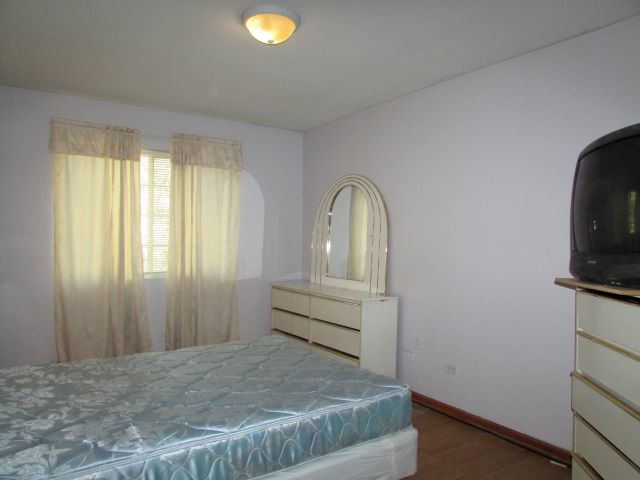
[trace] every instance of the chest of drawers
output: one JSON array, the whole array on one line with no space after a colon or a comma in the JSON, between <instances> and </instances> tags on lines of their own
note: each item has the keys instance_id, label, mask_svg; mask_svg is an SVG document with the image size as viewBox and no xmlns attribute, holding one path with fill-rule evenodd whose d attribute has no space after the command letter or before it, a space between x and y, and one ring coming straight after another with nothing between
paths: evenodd
<instances>
[{"instance_id":1,"label":"chest of drawers","mask_svg":"<svg viewBox=\"0 0 640 480\"><path fill-rule=\"evenodd\" d=\"M576 347L575 370L572 376L572 408L574 415L573 479L640 480L640 302L632 295L610 295L611 286L601 291L597 285L577 284L576 297Z\"/></svg>"},{"instance_id":2,"label":"chest of drawers","mask_svg":"<svg viewBox=\"0 0 640 480\"><path fill-rule=\"evenodd\" d=\"M360 291L327 286L306 282L289 282L272 284L271 299L272 329L274 333L285 335L294 340L302 342L319 353L371 371L393 377L396 376L397 311L398 297L378 295Z\"/></svg>"}]
</instances>

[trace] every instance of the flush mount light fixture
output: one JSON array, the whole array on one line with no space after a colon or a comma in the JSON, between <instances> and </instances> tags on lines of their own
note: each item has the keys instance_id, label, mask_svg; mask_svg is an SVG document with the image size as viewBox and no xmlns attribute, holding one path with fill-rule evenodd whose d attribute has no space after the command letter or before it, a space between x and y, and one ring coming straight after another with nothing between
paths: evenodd
<instances>
[{"instance_id":1,"label":"flush mount light fixture","mask_svg":"<svg viewBox=\"0 0 640 480\"><path fill-rule=\"evenodd\" d=\"M279 44L285 41L294 33L300 22L300 16L295 12L281 6L270 4L260 4L247 9L242 13L241 18L243 23L254 38L263 43L271 45Z\"/></svg>"}]
</instances>

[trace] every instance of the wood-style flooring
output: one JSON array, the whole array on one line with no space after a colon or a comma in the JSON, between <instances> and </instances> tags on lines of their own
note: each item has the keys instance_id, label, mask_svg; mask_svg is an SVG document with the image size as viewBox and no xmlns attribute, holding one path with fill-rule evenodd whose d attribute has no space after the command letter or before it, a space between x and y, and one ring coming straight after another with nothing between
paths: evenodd
<instances>
[{"instance_id":1,"label":"wood-style flooring","mask_svg":"<svg viewBox=\"0 0 640 480\"><path fill-rule=\"evenodd\" d=\"M571 480L571 469L551 464L547 458L511 443L501 438L414 403L413 408L413 425L419 431L418 464L417 474L408 478L414 480Z\"/></svg>"}]
</instances>

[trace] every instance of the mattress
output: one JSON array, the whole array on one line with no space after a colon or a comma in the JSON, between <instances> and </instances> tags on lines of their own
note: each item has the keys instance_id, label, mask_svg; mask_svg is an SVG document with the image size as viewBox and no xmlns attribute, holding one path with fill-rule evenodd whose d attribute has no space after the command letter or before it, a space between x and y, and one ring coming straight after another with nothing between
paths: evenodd
<instances>
[{"instance_id":1,"label":"mattress","mask_svg":"<svg viewBox=\"0 0 640 480\"><path fill-rule=\"evenodd\" d=\"M99 359L42 366L29 366L0 370L0 479L76 478L91 479L134 479L149 478L237 480L259 477L406 429L411 425L411 398L409 389L395 380L325 358L280 336L270 336L255 340L184 349L171 352L147 353L112 359Z\"/></svg>"}]
</instances>

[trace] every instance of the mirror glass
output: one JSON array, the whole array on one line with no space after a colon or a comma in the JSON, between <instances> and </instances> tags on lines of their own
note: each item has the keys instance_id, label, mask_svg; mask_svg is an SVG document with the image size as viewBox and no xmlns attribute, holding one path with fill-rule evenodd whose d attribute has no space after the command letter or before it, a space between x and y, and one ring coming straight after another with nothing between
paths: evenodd
<instances>
[{"instance_id":1,"label":"mirror glass","mask_svg":"<svg viewBox=\"0 0 640 480\"><path fill-rule=\"evenodd\" d=\"M356 186L350 185L341 189L334 198L329 213L329 234L326 246L327 258L327 276L337 278L359 281L364 281L366 261L368 216L369 216L367 200L363 191Z\"/></svg>"}]
</instances>

